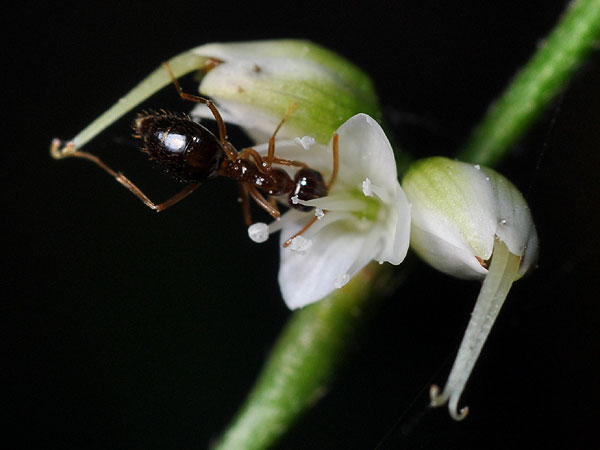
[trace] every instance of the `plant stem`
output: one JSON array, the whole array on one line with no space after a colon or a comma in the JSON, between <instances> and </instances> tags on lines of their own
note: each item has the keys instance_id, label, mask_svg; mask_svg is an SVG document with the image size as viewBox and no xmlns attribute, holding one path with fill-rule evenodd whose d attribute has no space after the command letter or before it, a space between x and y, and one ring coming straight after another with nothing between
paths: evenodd
<instances>
[{"instance_id":1,"label":"plant stem","mask_svg":"<svg viewBox=\"0 0 600 450\"><path fill-rule=\"evenodd\" d=\"M59 152L52 152L52 156L56 158L68 157L75 151L79 149L113 123L146 99L171 82L171 78L163 67L159 67L150 74L110 108L97 118L73 138L71 142L75 145L67 146ZM196 54L192 50L180 54L172 58L168 62L170 67L176 77L178 78L188 73L201 68L207 59Z\"/></svg>"},{"instance_id":2,"label":"plant stem","mask_svg":"<svg viewBox=\"0 0 600 450\"><path fill-rule=\"evenodd\" d=\"M570 5L557 25L535 54L521 70L499 99L492 105L484 119L474 130L463 149L457 156L460 160L491 166L497 165L501 160L564 88L574 73L596 47L600 38L600 0L575 0Z\"/></svg>"},{"instance_id":3,"label":"plant stem","mask_svg":"<svg viewBox=\"0 0 600 450\"><path fill-rule=\"evenodd\" d=\"M303 412L319 400L327 391L329 382L335 373L338 365L342 361L362 324L368 320L376 305L374 286L386 286L379 277L392 271L377 264L371 264L353 278L345 288L336 291L328 297L295 313L283 330L253 389L234 420L213 450L238 449L267 449L277 442Z\"/></svg>"}]
</instances>

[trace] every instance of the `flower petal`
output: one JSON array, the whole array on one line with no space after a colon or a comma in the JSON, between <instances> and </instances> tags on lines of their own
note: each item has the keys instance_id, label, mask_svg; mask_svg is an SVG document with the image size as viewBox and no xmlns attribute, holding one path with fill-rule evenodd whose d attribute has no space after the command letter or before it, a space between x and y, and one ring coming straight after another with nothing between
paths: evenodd
<instances>
[{"instance_id":1,"label":"flower petal","mask_svg":"<svg viewBox=\"0 0 600 450\"><path fill-rule=\"evenodd\" d=\"M391 194L395 193L398 185L395 159L391 145L380 125L372 118L365 114L357 114L344 123L338 130L339 140L339 147L340 171L344 170L344 181L356 183L359 188L365 179L369 178L372 184L378 186Z\"/></svg>"},{"instance_id":2,"label":"flower petal","mask_svg":"<svg viewBox=\"0 0 600 450\"><path fill-rule=\"evenodd\" d=\"M530 209L522 195L512 183L492 169L483 169L490 180L493 189L497 197L498 209L498 225L495 233L501 241L505 243L512 254L523 257L518 276L522 276L537 259L538 247L537 235Z\"/></svg>"},{"instance_id":3,"label":"flower petal","mask_svg":"<svg viewBox=\"0 0 600 450\"><path fill-rule=\"evenodd\" d=\"M382 248L379 254L375 256L375 259L381 262L388 262L395 265L400 264L405 258L409 247L411 227L411 207L404 192L398 183L396 197L396 209L389 212L391 216L386 221L382 239Z\"/></svg>"},{"instance_id":4,"label":"flower petal","mask_svg":"<svg viewBox=\"0 0 600 450\"><path fill-rule=\"evenodd\" d=\"M357 232L349 232L336 221L322 228L310 238L313 242L310 248L304 255L293 251L289 248L281 248L281 261L279 275L279 282L283 298L290 309L296 309L318 301L333 291L346 274L351 277L373 259L378 249L378 234ZM302 227L303 223L296 222L290 226L284 226L279 239L282 244ZM320 222L326 221L327 215Z\"/></svg>"}]
</instances>

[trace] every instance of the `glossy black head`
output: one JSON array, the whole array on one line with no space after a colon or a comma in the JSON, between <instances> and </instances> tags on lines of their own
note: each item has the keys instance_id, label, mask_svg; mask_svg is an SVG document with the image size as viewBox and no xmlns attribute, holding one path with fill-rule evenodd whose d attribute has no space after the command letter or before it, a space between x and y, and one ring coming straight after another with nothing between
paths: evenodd
<instances>
[{"instance_id":1,"label":"glossy black head","mask_svg":"<svg viewBox=\"0 0 600 450\"><path fill-rule=\"evenodd\" d=\"M292 197L297 196L298 199L307 201L313 199L327 196L328 190L321 173L315 170L308 168L302 168L296 172L294 179L295 187L289 196L291 206L302 211L310 211L312 208L293 202Z\"/></svg>"},{"instance_id":2,"label":"glossy black head","mask_svg":"<svg viewBox=\"0 0 600 450\"><path fill-rule=\"evenodd\" d=\"M168 173L176 178L187 182L202 181L215 176L223 160L225 154L221 143L209 130L185 116L181 116L165 112L158 113L140 113L134 124L134 128L137 132L136 136L144 140L144 150Z\"/></svg>"}]
</instances>

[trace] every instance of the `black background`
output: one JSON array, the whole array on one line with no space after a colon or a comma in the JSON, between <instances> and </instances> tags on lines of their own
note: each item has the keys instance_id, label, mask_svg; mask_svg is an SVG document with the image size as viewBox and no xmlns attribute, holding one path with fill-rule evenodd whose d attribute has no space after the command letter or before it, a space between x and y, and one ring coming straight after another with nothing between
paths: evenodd
<instances>
[{"instance_id":1,"label":"black background","mask_svg":"<svg viewBox=\"0 0 600 450\"><path fill-rule=\"evenodd\" d=\"M305 2L280 2L266 6L249 2L21 3L19 9L3 9L3 100L0 179L3 193L2 345L5 381L2 408L10 417L8 439L17 438L10 448L205 448L223 429L250 388L271 345L290 314L278 296L276 242L257 247L248 240L237 203L235 184L220 179L207 184L191 197L165 213L156 216L93 165L77 160L51 161L47 150L51 137L71 138L165 59L201 43L281 37L309 38L345 55L371 74L401 144L416 156L452 155L487 107L556 21L566 2L541 0L491 2L422 0L418 2L329 2L323 6ZM540 267L530 278L516 283L463 398L472 413L462 424L451 421L445 411L426 411L426 389L432 381L444 382L478 290L477 284L453 280L422 265L384 306L354 348L330 393L304 417L279 446L283 449L423 449L590 448L596 434L599 394L598 218L600 133L600 59L597 54L574 78L569 88L499 168L523 190L533 210L541 241ZM132 113L86 147L137 182L154 199L164 199L180 187L148 164L129 136ZM146 106L185 110L172 90L163 90Z\"/></svg>"}]
</instances>

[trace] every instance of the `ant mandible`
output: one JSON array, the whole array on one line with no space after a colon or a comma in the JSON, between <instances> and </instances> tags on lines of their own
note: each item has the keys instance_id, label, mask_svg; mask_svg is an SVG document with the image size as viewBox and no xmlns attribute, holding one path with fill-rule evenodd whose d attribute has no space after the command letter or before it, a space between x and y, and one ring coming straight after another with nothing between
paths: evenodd
<instances>
[{"instance_id":1,"label":"ant mandible","mask_svg":"<svg viewBox=\"0 0 600 450\"><path fill-rule=\"evenodd\" d=\"M275 136L295 108L295 103L288 110L270 138L266 159L251 147L238 152L227 139L226 126L217 108L211 100L184 92L168 64L164 61L163 66L168 73L180 97L184 100L206 104L217 122L219 138L206 128L186 115L178 115L164 111L139 113L133 125L136 137L144 140L143 151L149 154L165 171L181 181L188 183L184 189L160 204L155 204L132 182L121 173L113 170L95 155L78 150L69 155L90 160L99 166L135 195L148 207L158 212L162 211L177 203L190 194L205 180L219 176L224 176L237 181L240 189L244 219L247 226L252 224L249 197L276 220L281 216L274 197L287 195L289 207L305 211L312 209L298 203L297 198L304 201L326 196L337 176L339 163L338 152L338 134L333 134L333 171L327 184L320 172L299 161L282 159L275 156ZM318 219L314 216L301 230L285 242L284 246L289 245L294 237L302 234ZM272 166L275 164L299 168L292 179L285 170ZM269 197L264 197L261 191Z\"/></svg>"}]
</instances>

